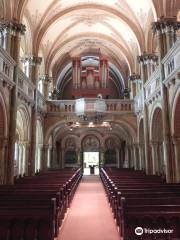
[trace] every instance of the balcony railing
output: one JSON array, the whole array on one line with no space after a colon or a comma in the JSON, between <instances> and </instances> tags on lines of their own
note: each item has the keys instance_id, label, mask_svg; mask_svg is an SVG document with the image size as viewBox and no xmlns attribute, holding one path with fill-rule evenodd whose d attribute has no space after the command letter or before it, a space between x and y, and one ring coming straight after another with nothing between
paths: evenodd
<instances>
[{"instance_id":1,"label":"balcony railing","mask_svg":"<svg viewBox=\"0 0 180 240\"><path fill-rule=\"evenodd\" d=\"M110 100L112 99L107 99L105 100L106 106L106 112L109 113L118 113L118 114L122 112L133 112L134 110L134 101L130 100L116 99ZM50 100L52 101L47 101L47 112L50 113L75 113L75 107L76 101L74 100Z\"/></svg>"},{"instance_id":2,"label":"balcony railing","mask_svg":"<svg viewBox=\"0 0 180 240\"><path fill-rule=\"evenodd\" d=\"M180 70L180 38L178 38L175 43L167 54L162 61L163 65L164 65L165 75L164 83L167 84L173 79L176 78L176 75L179 74Z\"/></svg>"},{"instance_id":3,"label":"balcony railing","mask_svg":"<svg viewBox=\"0 0 180 240\"><path fill-rule=\"evenodd\" d=\"M13 86L14 85L13 80L14 67L16 64L15 62L4 49L0 48L0 81L3 81L3 84L8 84Z\"/></svg>"},{"instance_id":4,"label":"balcony railing","mask_svg":"<svg viewBox=\"0 0 180 240\"><path fill-rule=\"evenodd\" d=\"M18 70L18 82L19 94L22 95L28 100L32 102L34 101L34 92L35 86L33 84L20 68Z\"/></svg>"},{"instance_id":5,"label":"balcony railing","mask_svg":"<svg viewBox=\"0 0 180 240\"><path fill-rule=\"evenodd\" d=\"M160 71L158 66L155 71L152 74L149 80L145 83L144 88L145 86L145 101L151 101L155 96L156 95L160 93Z\"/></svg>"}]
</instances>

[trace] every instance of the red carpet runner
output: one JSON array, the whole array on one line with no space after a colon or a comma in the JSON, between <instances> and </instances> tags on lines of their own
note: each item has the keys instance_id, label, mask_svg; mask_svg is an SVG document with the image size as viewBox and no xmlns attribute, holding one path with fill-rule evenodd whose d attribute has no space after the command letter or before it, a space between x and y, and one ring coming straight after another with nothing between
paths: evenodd
<instances>
[{"instance_id":1,"label":"red carpet runner","mask_svg":"<svg viewBox=\"0 0 180 240\"><path fill-rule=\"evenodd\" d=\"M58 240L119 240L119 234L116 227L108 202L106 198L104 189L102 184L98 176L84 176L78 188L70 208L64 222L59 235Z\"/></svg>"}]
</instances>

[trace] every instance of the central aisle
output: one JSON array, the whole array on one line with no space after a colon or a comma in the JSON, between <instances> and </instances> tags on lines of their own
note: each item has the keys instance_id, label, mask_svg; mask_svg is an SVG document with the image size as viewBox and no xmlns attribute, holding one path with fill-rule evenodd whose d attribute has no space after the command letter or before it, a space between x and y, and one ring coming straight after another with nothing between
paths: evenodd
<instances>
[{"instance_id":1,"label":"central aisle","mask_svg":"<svg viewBox=\"0 0 180 240\"><path fill-rule=\"evenodd\" d=\"M70 208L63 224L59 235L58 240L119 240L119 234L117 230L115 222L113 218L112 213L107 200L104 189L99 176L89 175L91 176L84 176L77 190Z\"/></svg>"}]
</instances>

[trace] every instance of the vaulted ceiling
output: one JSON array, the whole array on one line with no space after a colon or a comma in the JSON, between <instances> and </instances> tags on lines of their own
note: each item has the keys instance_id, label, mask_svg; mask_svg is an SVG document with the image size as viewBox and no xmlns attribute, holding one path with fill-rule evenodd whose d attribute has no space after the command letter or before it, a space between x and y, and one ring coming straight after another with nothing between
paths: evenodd
<instances>
[{"instance_id":1,"label":"vaulted ceiling","mask_svg":"<svg viewBox=\"0 0 180 240\"><path fill-rule=\"evenodd\" d=\"M82 56L90 54L98 55L100 53L108 57L112 63L116 65L121 71L122 76L125 78L131 73L137 70L136 57L144 51L151 52L156 51L156 43L153 36L151 28L151 22L157 20L157 18L163 15L172 16L177 15L179 9L180 1L176 0L168 1L170 0L100 0L44 0L0 0L1 8L5 10L1 14L1 18L16 18L26 24L27 28L26 38L24 42L24 54L42 55L43 59L45 72L56 76L59 72L70 60L73 56ZM7 9L9 6L9 12Z\"/></svg>"}]
</instances>

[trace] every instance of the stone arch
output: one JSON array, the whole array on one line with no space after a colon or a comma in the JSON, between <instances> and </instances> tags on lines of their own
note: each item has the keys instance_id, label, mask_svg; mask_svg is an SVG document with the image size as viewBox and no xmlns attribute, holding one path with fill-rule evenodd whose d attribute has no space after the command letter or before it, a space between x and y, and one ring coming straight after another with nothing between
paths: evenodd
<instances>
[{"instance_id":1,"label":"stone arch","mask_svg":"<svg viewBox=\"0 0 180 240\"><path fill-rule=\"evenodd\" d=\"M162 110L160 107L156 107L154 110L152 117L151 126L151 143L152 151L153 173L155 173L165 175L165 164L164 160L163 143L163 133L162 129L160 132L160 126L162 126Z\"/></svg>"},{"instance_id":2,"label":"stone arch","mask_svg":"<svg viewBox=\"0 0 180 240\"><path fill-rule=\"evenodd\" d=\"M150 140L152 140L152 123L154 114L157 108L162 109L162 106L159 100L158 102L157 102L154 104L150 113L150 122L149 120L150 126L150 133L149 131L150 136Z\"/></svg>"},{"instance_id":3,"label":"stone arch","mask_svg":"<svg viewBox=\"0 0 180 240\"><path fill-rule=\"evenodd\" d=\"M27 173L28 161L27 150L28 152L30 133L30 118L29 113L27 109L24 105L20 105L19 107L18 105L17 115L16 134L15 148L14 157L14 176L26 174Z\"/></svg>"},{"instance_id":4,"label":"stone arch","mask_svg":"<svg viewBox=\"0 0 180 240\"><path fill-rule=\"evenodd\" d=\"M21 133L22 131L21 137L23 141L29 141L30 135L30 115L28 110L25 105L24 106L23 104L18 106L17 115L17 127L20 131Z\"/></svg>"}]
</instances>

